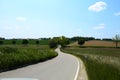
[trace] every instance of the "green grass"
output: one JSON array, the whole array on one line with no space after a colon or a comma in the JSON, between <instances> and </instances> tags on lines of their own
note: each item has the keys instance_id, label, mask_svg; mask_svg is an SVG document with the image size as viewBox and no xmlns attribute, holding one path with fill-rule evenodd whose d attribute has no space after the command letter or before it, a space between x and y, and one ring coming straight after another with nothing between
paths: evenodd
<instances>
[{"instance_id":1,"label":"green grass","mask_svg":"<svg viewBox=\"0 0 120 80\"><path fill-rule=\"evenodd\" d=\"M79 57L83 60L84 64L85 64L89 79L90 80L120 80L120 49L110 48L79 48L75 47L77 48L71 47L73 48L66 48L62 50L68 53L70 53Z\"/></svg>"},{"instance_id":2,"label":"green grass","mask_svg":"<svg viewBox=\"0 0 120 80\"><path fill-rule=\"evenodd\" d=\"M52 58L58 55L55 51L54 53L54 50L48 48L48 46L17 46L19 45L15 46L10 46L10 45L8 46L0 46L0 71L2 71L12 69L19 67L21 67L27 65L36 63L44 61Z\"/></svg>"}]
</instances>

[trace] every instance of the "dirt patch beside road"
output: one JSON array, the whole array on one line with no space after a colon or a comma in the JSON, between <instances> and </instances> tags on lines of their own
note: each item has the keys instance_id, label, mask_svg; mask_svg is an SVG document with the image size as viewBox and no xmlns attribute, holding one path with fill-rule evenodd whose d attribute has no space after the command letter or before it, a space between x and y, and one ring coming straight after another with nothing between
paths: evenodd
<instances>
[{"instance_id":1,"label":"dirt patch beside road","mask_svg":"<svg viewBox=\"0 0 120 80\"><path fill-rule=\"evenodd\" d=\"M79 73L78 76L77 80L88 80L88 77L85 66L83 62L80 58L78 58L80 65Z\"/></svg>"}]
</instances>

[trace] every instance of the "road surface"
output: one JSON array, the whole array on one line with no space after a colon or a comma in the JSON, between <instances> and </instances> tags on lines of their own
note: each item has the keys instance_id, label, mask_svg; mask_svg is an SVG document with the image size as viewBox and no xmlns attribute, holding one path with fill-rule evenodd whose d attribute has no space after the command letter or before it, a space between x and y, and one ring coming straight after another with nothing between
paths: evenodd
<instances>
[{"instance_id":1,"label":"road surface","mask_svg":"<svg viewBox=\"0 0 120 80\"><path fill-rule=\"evenodd\" d=\"M57 47L56 52L58 52L58 56L56 58L40 63L32 65L25 67L10 71L0 73L0 78L1 78L5 78L3 79L0 79L1 80L8 80L8 79L4 79L6 78L15 78L11 80L20 80L18 79L14 79L17 78L23 78L22 80L26 79L27 80L29 79L26 78L32 78L30 79L29 80L33 79L34 80L76 80L78 74L79 68L79 61L74 56L67 54L64 53L59 50L59 47L58 49Z\"/></svg>"}]
</instances>

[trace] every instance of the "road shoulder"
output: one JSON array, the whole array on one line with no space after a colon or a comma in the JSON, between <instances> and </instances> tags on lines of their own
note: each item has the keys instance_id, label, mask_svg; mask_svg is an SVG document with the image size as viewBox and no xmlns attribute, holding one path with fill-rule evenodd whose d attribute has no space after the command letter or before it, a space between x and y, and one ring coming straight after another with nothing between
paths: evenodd
<instances>
[{"instance_id":1,"label":"road shoulder","mask_svg":"<svg viewBox=\"0 0 120 80\"><path fill-rule=\"evenodd\" d=\"M88 80L88 77L85 66L83 62L80 58L76 57L79 61L80 66L79 67L79 73L77 79L78 80Z\"/></svg>"}]
</instances>

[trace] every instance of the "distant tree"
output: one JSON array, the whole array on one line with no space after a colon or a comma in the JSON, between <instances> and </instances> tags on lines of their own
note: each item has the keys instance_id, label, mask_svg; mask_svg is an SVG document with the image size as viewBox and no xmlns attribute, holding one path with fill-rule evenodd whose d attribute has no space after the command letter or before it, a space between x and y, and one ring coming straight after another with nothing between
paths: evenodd
<instances>
[{"instance_id":1,"label":"distant tree","mask_svg":"<svg viewBox=\"0 0 120 80\"><path fill-rule=\"evenodd\" d=\"M61 47L66 47L64 46L70 43L68 38L67 38L63 36L59 37L55 37L52 39L51 39L49 44L50 48L58 47L57 46L57 45L61 45Z\"/></svg>"},{"instance_id":2,"label":"distant tree","mask_svg":"<svg viewBox=\"0 0 120 80\"><path fill-rule=\"evenodd\" d=\"M16 44L16 40L14 38L12 41L12 44Z\"/></svg>"},{"instance_id":3,"label":"distant tree","mask_svg":"<svg viewBox=\"0 0 120 80\"><path fill-rule=\"evenodd\" d=\"M3 40L0 40L0 45L4 44L3 43Z\"/></svg>"},{"instance_id":4,"label":"distant tree","mask_svg":"<svg viewBox=\"0 0 120 80\"><path fill-rule=\"evenodd\" d=\"M77 41L82 38L84 38L85 41L94 40L96 39L93 37L83 37L77 36L75 37L70 38L71 41Z\"/></svg>"},{"instance_id":5,"label":"distant tree","mask_svg":"<svg viewBox=\"0 0 120 80\"><path fill-rule=\"evenodd\" d=\"M94 39L97 40L102 40L100 38L96 38L98 39Z\"/></svg>"},{"instance_id":6,"label":"distant tree","mask_svg":"<svg viewBox=\"0 0 120 80\"><path fill-rule=\"evenodd\" d=\"M0 37L0 40L5 40L5 38Z\"/></svg>"},{"instance_id":7,"label":"distant tree","mask_svg":"<svg viewBox=\"0 0 120 80\"><path fill-rule=\"evenodd\" d=\"M56 40L55 39L51 39L49 43L49 47L52 48L56 48L58 44Z\"/></svg>"},{"instance_id":8,"label":"distant tree","mask_svg":"<svg viewBox=\"0 0 120 80\"><path fill-rule=\"evenodd\" d=\"M58 40L58 42L59 40L58 45L61 45L62 47L66 47L64 46L70 43L69 39L63 36L62 36L58 38L60 39Z\"/></svg>"},{"instance_id":9,"label":"distant tree","mask_svg":"<svg viewBox=\"0 0 120 80\"><path fill-rule=\"evenodd\" d=\"M36 44L38 45L39 44L39 40L36 40Z\"/></svg>"},{"instance_id":10,"label":"distant tree","mask_svg":"<svg viewBox=\"0 0 120 80\"><path fill-rule=\"evenodd\" d=\"M94 40L96 39L93 37L83 37L85 41Z\"/></svg>"},{"instance_id":11,"label":"distant tree","mask_svg":"<svg viewBox=\"0 0 120 80\"><path fill-rule=\"evenodd\" d=\"M101 40L108 41L112 41L112 39L108 38L104 38Z\"/></svg>"},{"instance_id":12,"label":"distant tree","mask_svg":"<svg viewBox=\"0 0 120 80\"><path fill-rule=\"evenodd\" d=\"M117 49L118 47L118 45L120 41L120 35L118 34L116 34L113 38L113 40L116 46Z\"/></svg>"},{"instance_id":13,"label":"distant tree","mask_svg":"<svg viewBox=\"0 0 120 80\"><path fill-rule=\"evenodd\" d=\"M22 44L26 45L30 42L26 39L23 39L22 42Z\"/></svg>"},{"instance_id":14,"label":"distant tree","mask_svg":"<svg viewBox=\"0 0 120 80\"><path fill-rule=\"evenodd\" d=\"M71 40L74 41L78 41L80 37L78 36L74 36L76 37L72 37Z\"/></svg>"},{"instance_id":15,"label":"distant tree","mask_svg":"<svg viewBox=\"0 0 120 80\"><path fill-rule=\"evenodd\" d=\"M50 40L52 38L38 38L41 40Z\"/></svg>"},{"instance_id":16,"label":"distant tree","mask_svg":"<svg viewBox=\"0 0 120 80\"><path fill-rule=\"evenodd\" d=\"M78 41L78 43L80 46L84 44L85 42L84 38L80 38Z\"/></svg>"}]
</instances>

